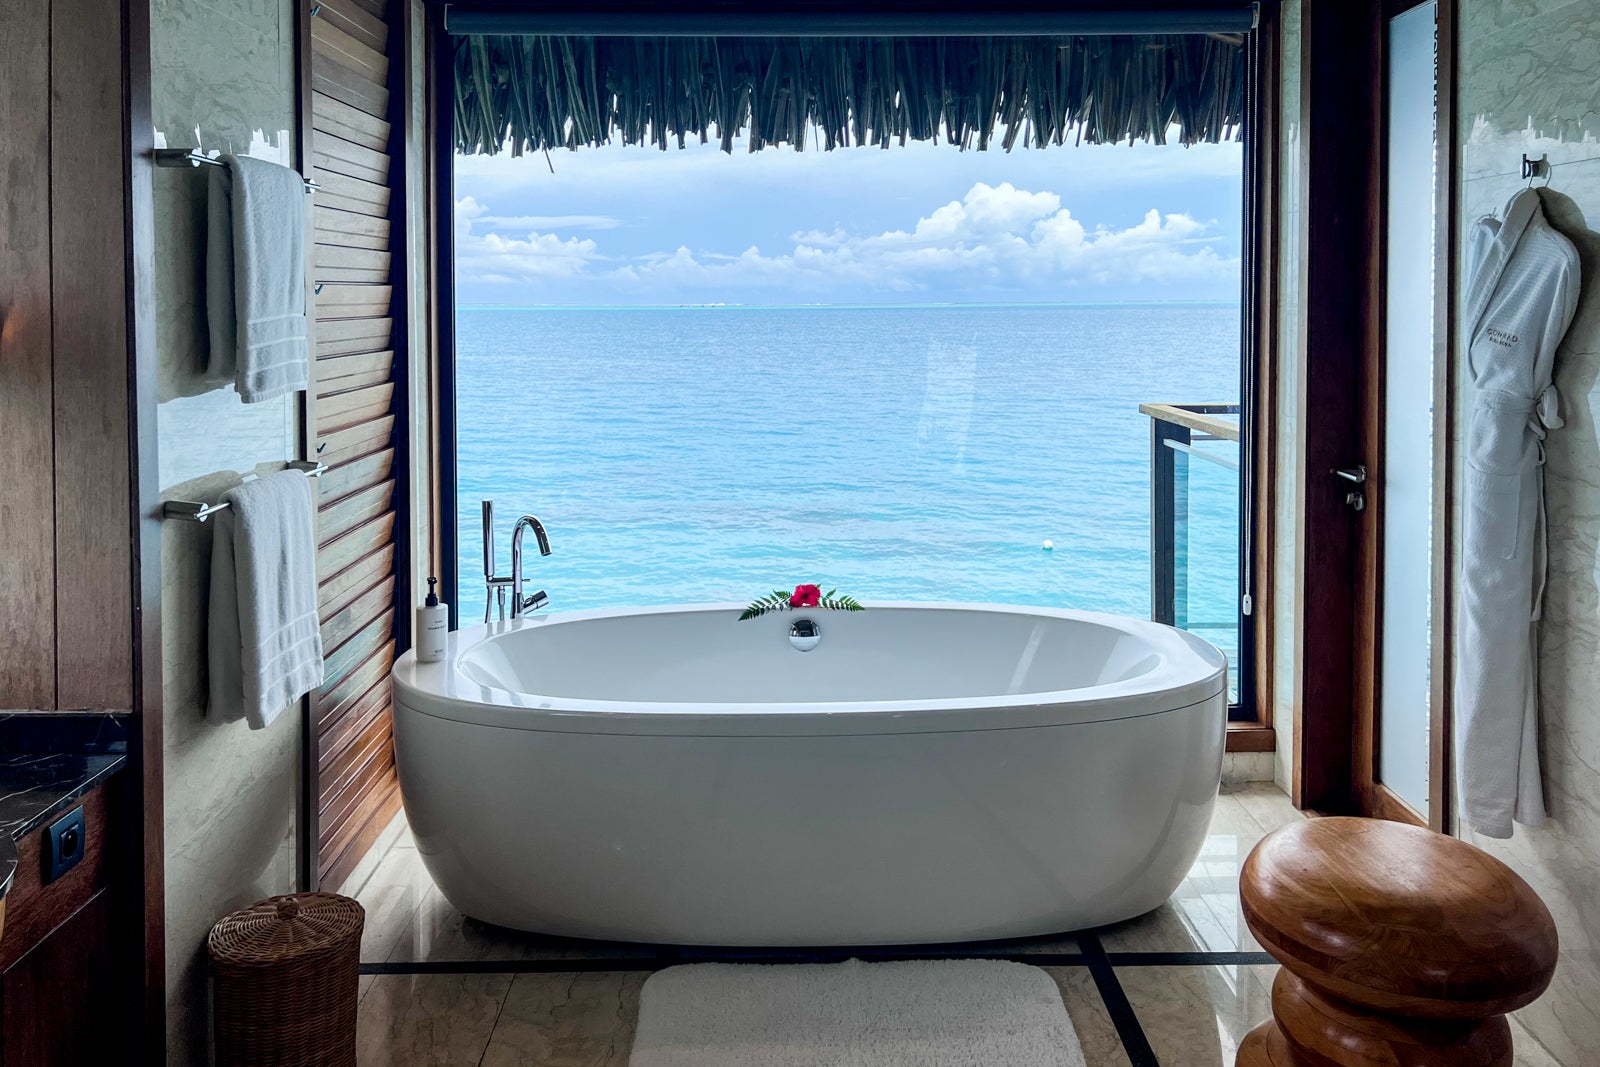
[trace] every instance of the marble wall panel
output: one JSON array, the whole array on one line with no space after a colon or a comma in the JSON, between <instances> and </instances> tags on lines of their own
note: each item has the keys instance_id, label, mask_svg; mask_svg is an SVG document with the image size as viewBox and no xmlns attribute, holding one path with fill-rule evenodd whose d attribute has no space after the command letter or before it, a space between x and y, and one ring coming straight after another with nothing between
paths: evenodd
<instances>
[{"instance_id":1,"label":"marble wall panel","mask_svg":"<svg viewBox=\"0 0 1600 1067\"><path fill-rule=\"evenodd\" d=\"M1256 782L1272 782L1275 778L1275 754L1271 752L1235 752L1225 754L1222 770L1222 781L1225 786Z\"/></svg>"},{"instance_id":2,"label":"marble wall panel","mask_svg":"<svg viewBox=\"0 0 1600 1067\"><path fill-rule=\"evenodd\" d=\"M1520 157L1547 155L1555 165L1549 190L1543 196L1548 218L1578 245L1585 280L1578 314L1558 355L1555 373L1567 426L1551 433L1547 443L1546 483L1551 564L1540 650L1543 758L1550 821L1535 831L1519 826L1510 841L1492 841L1463 830L1461 835L1507 862L1538 890L1556 916L1562 939L1561 961L1550 993L1520 1016L1528 1031L1557 1061L1570 1067L1600 1062L1600 874L1600 722L1593 695L1600 690L1600 446L1596 430L1600 407L1600 124L1600 6L1589 0L1462 0L1460 5L1458 222L1464 228L1480 215L1497 209L1522 186Z\"/></svg>"},{"instance_id":3,"label":"marble wall panel","mask_svg":"<svg viewBox=\"0 0 1600 1067\"><path fill-rule=\"evenodd\" d=\"M215 919L260 897L296 889L300 748L299 715L283 715L268 730L253 732L240 723L218 728L204 724L206 627L211 528L170 522L163 531L163 622L169 1063L205 1063L209 1045L203 941ZM159 377L158 467L164 499L213 499L247 474L271 471L298 455L298 407L291 398L245 406L232 388L206 381L203 270L206 173L198 170L159 170L155 174L156 327ZM249 154L292 165L295 127L294 8L290 0L151 0L152 108L157 145Z\"/></svg>"}]
</instances>

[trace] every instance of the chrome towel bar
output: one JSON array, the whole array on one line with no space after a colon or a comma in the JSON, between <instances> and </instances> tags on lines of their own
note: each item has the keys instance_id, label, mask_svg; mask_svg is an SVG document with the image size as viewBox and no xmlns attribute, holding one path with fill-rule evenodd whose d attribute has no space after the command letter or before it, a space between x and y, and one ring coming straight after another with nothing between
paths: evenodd
<instances>
[{"instance_id":1,"label":"chrome towel bar","mask_svg":"<svg viewBox=\"0 0 1600 1067\"><path fill-rule=\"evenodd\" d=\"M163 167L190 167L211 166L224 167L228 165L222 159L205 155L196 149L154 149L153 154L155 165ZM321 187L314 179L302 178L308 195Z\"/></svg>"},{"instance_id":2,"label":"chrome towel bar","mask_svg":"<svg viewBox=\"0 0 1600 1067\"><path fill-rule=\"evenodd\" d=\"M204 523L213 515L230 507L229 502L207 503L193 501L171 500L163 503L163 518L180 520L199 523ZM326 472L328 468L320 462L302 461L291 461L288 465L289 469L301 470L310 478L315 478Z\"/></svg>"}]
</instances>

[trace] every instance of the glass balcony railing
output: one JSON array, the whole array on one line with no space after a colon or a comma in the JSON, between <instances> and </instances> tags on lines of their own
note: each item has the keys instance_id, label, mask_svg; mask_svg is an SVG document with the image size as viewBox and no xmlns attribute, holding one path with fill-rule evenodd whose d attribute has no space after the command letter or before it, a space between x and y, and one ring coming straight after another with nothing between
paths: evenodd
<instances>
[{"instance_id":1,"label":"glass balcony railing","mask_svg":"<svg viewBox=\"0 0 1600 1067\"><path fill-rule=\"evenodd\" d=\"M1141 404L1139 410L1151 418L1151 474L1152 496L1151 547L1152 619L1193 632L1214 643L1228 655L1230 666L1230 703L1239 703L1238 680L1242 675L1241 608L1241 468L1239 404L1153 404Z\"/></svg>"}]
</instances>

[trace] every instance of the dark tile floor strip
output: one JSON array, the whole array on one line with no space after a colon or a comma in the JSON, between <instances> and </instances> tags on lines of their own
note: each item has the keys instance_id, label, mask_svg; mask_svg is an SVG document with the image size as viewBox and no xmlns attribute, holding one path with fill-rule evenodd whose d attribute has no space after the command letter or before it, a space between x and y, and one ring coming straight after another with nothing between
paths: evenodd
<instances>
[{"instance_id":1,"label":"dark tile floor strip","mask_svg":"<svg viewBox=\"0 0 1600 1067\"><path fill-rule=\"evenodd\" d=\"M360 963L360 973L366 975L453 975L596 972L652 972L682 963L682 959L660 956L627 958L554 958L527 960L446 960L368 962Z\"/></svg>"},{"instance_id":2,"label":"dark tile floor strip","mask_svg":"<svg viewBox=\"0 0 1600 1067\"><path fill-rule=\"evenodd\" d=\"M1196 951L1192 952L1108 952L1107 957L1113 967L1210 966L1245 966L1272 965L1277 962L1271 955L1263 951Z\"/></svg>"},{"instance_id":3,"label":"dark tile floor strip","mask_svg":"<svg viewBox=\"0 0 1600 1067\"><path fill-rule=\"evenodd\" d=\"M1116 1030L1132 1067L1160 1067L1159 1062L1115 973L1112 963L1098 937L1092 932L1078 935L1078 941L1089 970Z\"/></svg>"},{"instance_id":4,"label":"dark tile floor strip","mask_svg":"<svg viewBox=\"0 0 1600 1067\"><path fill-rule=\"evenodd\" d=\"M1006 954L990 952L933 955L911 952L856 952L839 954L804 953L751 955L746 954L728 955L700 954L696 955L589 958L549 958L529 960L496 960L394 961L361 963L360 973L375 975L416 974L452 974L543 973L655 971L685 963L803 964L826 964L858 959L886 962L939 959L969 959L1000 960L1046 967L1084 966L1087 960L1079 953Z\"/></svg>"}]
</instances>

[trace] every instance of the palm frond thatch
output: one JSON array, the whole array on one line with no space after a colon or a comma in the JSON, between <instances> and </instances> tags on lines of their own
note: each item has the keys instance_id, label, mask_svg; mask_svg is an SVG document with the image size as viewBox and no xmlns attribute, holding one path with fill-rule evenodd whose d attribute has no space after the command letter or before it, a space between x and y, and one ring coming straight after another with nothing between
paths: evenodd
<instances>
[{"instance_id":1,"label":"palm frond thatch","mask_svg":"<svg viewBox=\"0 0 1600 1067\"><path fill-rule=\"evenodd\" d=\"M837 147L945 139L963 148L1074 143L1165 142L1174 127L1183 145L1236 138L1244 103L1245 62L1241 39L1219 35L1154 36L879 38L707 38L528 36L466 36L455 39L456 142L463 154L514 153L610 143L676 145L716 138L726 152L743 133L752 152L770 145Z\"/></svg>"}]
</instances>

